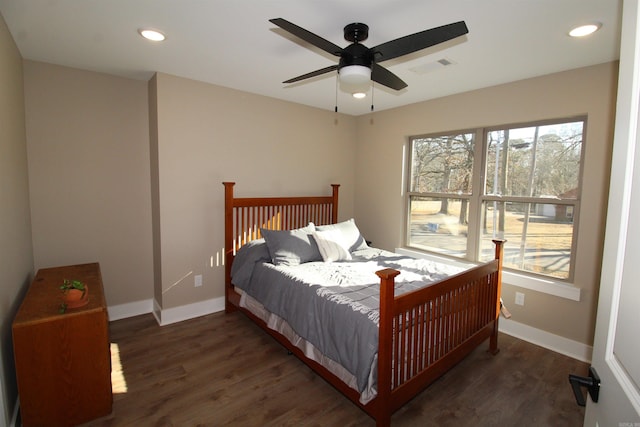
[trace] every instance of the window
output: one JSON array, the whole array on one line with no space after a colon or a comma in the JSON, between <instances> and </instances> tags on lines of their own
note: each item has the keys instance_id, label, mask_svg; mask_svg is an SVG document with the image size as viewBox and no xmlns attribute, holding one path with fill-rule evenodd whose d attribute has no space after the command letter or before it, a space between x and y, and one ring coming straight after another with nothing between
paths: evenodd
<instances>
[{"instance_id":1,"label":"window","mask_svg":"<svg viewBox=\"0 0 640 427\"><path fill-rule=\"evenodd\" d=\"M567 280L573 277L575 239L580 205L580 187L585 118L492 128L411 138L408 196L407 246L452 257L475 261L486 261L493 257L493 238L506 238L504 264L505 268Z\"/></svg>"}]
</instances>

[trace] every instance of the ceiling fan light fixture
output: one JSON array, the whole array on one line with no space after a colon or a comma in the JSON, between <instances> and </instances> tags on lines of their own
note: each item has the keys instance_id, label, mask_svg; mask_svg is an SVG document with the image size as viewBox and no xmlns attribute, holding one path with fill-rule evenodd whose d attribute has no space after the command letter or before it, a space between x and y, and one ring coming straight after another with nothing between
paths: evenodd
<instances>
[{"instance_id":1,"label":"ceiling fan light fixture","mask_svg":"<svg viewBox=\"0 0 640 427\"><path fill-rule=\"evenodd\" d=\"M362 99L366 97L366 93L364 92L356 92L352 93L352 96L357 99Z\"/></svg>"},{"instance_id":2,"label":"ceiling fan light fixture","mask_svg":"<svg viewBox=\"0 0 640 427\"><path fill-rule=\"evenodd\" d=\"M347 87L356 87L369 86L371 79L371 69L368 67L360 65L351 65L342 67L338 72L341 84Z\"/></svg>"},{"instance_id":3,"label":"ceiling fan light fixture","mask_svg":"<svg viewBox=\"0 0 640 427\"><path fill-rule=\"evenodd\" d=\"M576 27L572 29L568 34L572 37L583 37L591 34L599 30L602 25L601 23L589 23L591 24L581 25Z\"/></svg>"},{"instance_id":4,"label":"ceiling fan light fixture","mask_svg":"<svg viewBox=\"0 0 640 427\"><path fill-rule=\"evenodd\" d=\"M163 33L157 30L150 29L146 28L142 28L138 30L139 34L146 39L152 41L163 41L167 38L166 37Z\"/></svg>"}]
</instances>

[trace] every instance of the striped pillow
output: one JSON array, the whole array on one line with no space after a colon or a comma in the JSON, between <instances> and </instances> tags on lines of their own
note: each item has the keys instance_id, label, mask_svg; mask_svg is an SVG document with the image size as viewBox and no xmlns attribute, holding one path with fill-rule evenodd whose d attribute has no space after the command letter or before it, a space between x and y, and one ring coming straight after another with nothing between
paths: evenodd
<instances>
[{"instance_id":1,"label":"striped pillow","mask_svg":"<svg viewBox=\"0 0 640 427\"><path fill-rule=\"evenodd\" d=\"M338 230L334 230L318 231L314 231L312 235L318 247L320 253L324 262L340 261L351 260L352 258L351 254L349 253L348 246L343 240L344 240L342 233Z\"/></svg>"}]
</instances>

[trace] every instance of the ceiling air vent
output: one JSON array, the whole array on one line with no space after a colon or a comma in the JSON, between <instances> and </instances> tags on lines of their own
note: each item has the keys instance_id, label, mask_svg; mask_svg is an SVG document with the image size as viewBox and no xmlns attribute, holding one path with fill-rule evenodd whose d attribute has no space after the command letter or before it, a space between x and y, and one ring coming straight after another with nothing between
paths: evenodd
<instances>
[{"instance_id":1,"label":"ceiling air vent","mask_svg":"<svg viewBox=\"0 0 640 427\"><path fill-rule=\"evenodd\" d=\"M443 58L433 62L423 64L410 68L409 70L417 74L424 74L429 73L434 71L454 64L454 62L447 58Z\"/></svg>"}]
</instances>

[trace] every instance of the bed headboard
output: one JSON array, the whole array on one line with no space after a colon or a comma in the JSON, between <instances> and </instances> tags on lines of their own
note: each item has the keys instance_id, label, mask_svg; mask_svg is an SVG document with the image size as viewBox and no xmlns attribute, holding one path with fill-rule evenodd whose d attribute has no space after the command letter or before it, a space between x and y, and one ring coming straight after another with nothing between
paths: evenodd
<instances>
[{"instance_id":1,"label":"bed headboard","mask_svg":"<svg viewBox=\"0 0 640 427\"><path fill-rule=\"evenodd\" d=\"M224 242L225 254L225 292L228 302L228 293L232 289L230 273L234 255L241 246L253 240L261 238L260 228L283 230L301 228L312 222L317 225L324 225L338 222L338 194L339 184L332 184L332 196L324 196L280 197L241 198L234 197L234 182L223 182L225 189L225 238Z\"/></svg>"}]
</instances>

